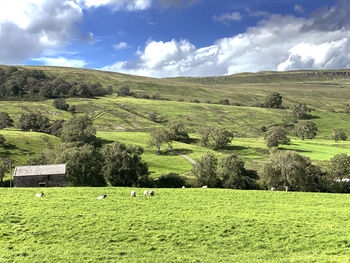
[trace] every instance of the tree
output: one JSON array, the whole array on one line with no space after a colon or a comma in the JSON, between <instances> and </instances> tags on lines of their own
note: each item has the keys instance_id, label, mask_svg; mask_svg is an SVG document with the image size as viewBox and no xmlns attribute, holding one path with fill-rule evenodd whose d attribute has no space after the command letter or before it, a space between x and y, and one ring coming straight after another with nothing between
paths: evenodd
<instances>
[{"instance_id":1,"label":"tree","mask_svg":"<svg viewBox=\"0 0 350 263\"><path fill-rule=\"evenodd\" d=\"M288 144L290 143L290 139L287 137L287 133L285 129L281 127L277 126L275 126L270 128L269 129L265 137L266 142L268 147L270 148L274 147L278 147L281 144Z\"/></svg>"},{"instance_id":2,"label":"tree","mask_svg":"<svg viewBox=\"0 0 350 263\"><path fill-rule=\"evenodd\" d=\"M282 102L282 97L279 93L275 92L274 92L270 94L266 97L264 104L264 107L269 108L281 108Z\"/></svg>"},{"instance_id":3,"label":"tree","mask_svg":"<svg viewBox=\"0 0 350 263\"><path fill-rule=\"evenodd\" d=\"M350 156L344 153L340 154L338 154L331 158L330 163L329 172L330 176L334 179L337 179L350 178Z\"/></svg>"},{"instance_id":4,"label":"tree","mask_svg":"<svg viewBox=\"0 0 350 263\"><path fill-rule=\"evenodd\" d=\"M65 122L64 123L62 127L61 136L61 140L64 142L70 142L78 144L76 145L89 144L96 144L97 141L96 136L96 131L93 125L92 121L88 116L84 115L85 116L76 116Z\"/></svg>"},{"instance_id":5,"label":"tree","mask_svg":"<svg viewBox=\"0 0 350 263\"><path fill-rule=\"evenodd\" d=\"M1 159L3 160L0 160L0 184L3 185L3 180L6 173L9 172L9 167L8 163L5 159Z\"/></svg>"},{"instance_id":6,"label":"tree","mask_svg":"<svg viewBox=\"0 0 350 263\"><path fill-rule=\"evenodd\" d=\"M318 129L315 123L311 121L307 120L308 121L301 121L296 124L294 132L295 132L295 135L303 140L306 138L309 139L313 139L317 134Z\"/></svg>"},{"instance_id":7,"label":"tree","mask_svg":"<svg viewBox=\"0 0 350 263\"><path fill-rule=\"evenodd\" d=\"M221 128L213 130L212 131L210 134L210 142L211 146L215 149L221 149L225 147L232 141L233 137L232 133L227 130L224 128Z\"/></svg>"},{"instance_id":8,"label":"tree","mask_svg":"<svg viewBox=\"0 0 350 263\"><path fill-rule=\"evenodd\" d=\"M13 126L13 121L9 115L8 113L4 112L0 112L0 129L2 129Z\"/></svg>"},{"instance_id":9,"label":"tree","mask_svg":"<svg viewBox=\"0 0 350 263\"><path fill-rule=\"evenodd\" d=\"M151 147L155 146L156 148L156 153L159 154L160 154L160 150L162 145L166 143L169 148L172 148L171 141L172 143L171 137L168 131L164 128L158 128L151 132L150 137L151 135L149 142L148 140L148 145Z\"/></svg>"},{"instance_id":10,"label":"tree","mask_svg":"<svg viewBox=\"0 0 350 263\"><path fill-rule=\"evenodd\" d=\"M347 136L343 130L339 128L334 128L336 129L333 129L332 133L332 137L335 141L336 142L341 141L345 141L347 140Z\"/></svg>"},{"instance_id":11,"label":"tree","mask_svg":"<svg viewBox=\"0 0 350 263\"><path fill-rule=\"evenodd\" d=\"M158 180L157 181L156 186L160 188L180 188L185 185L186 185L186 179L183 177L175 173L171 173L164 175L160 176Z\"/></svg>"},{"instance_id":12,"label":"tree","mask_svg":"<svg viewBox=\"0 0 350 263\"><path fill-rule=\"evenodd\" d=\"M96 148L89 144L85 144L79 147L71 144L64 144L56 150L56 154L55 163L66 163L67 167L67 181L68 185L73 186L92 186L97 187L106 185L106 183L102 173L103 161L102 155L100 153Z\"/></svg>"},{"instance_id":13,"label":"tree","mask_svg":"<svg viewBox=\"0 0 350 263\"><path fill-rule=\"evenodd\" d=\"M129 87L125 85L121 87L117 92L118 95L121 96L131 96L132 94L132 93L129 88Z\"/></svg>"},{"instance_id":14,"label":"tree","mask_svg":"<svg viewBox=\"0 0 350 263\"><path fill-rule=\"evenodd\" d=\"M245 165L243 161L236 155L233 154L221 160L218 170L218 174L222 181L223 187L227 188L236 189L250 189L255 188L255 182L254 178L252 178L250 173L245 169Z\"/></svg>"},{"instance_id":15,"label":"tree","mask_svg":"<svg viewBox=\"0 0 350 263\"><path fill-rule=\"evenodd\" d=\"M201 142L204 147L209 146L217 150L217 149L221 149L225 147L231 142L233 138L233 134L224 128L221 128L215 129L211 127L202 127L199 132L201 138Z\"/></svg>"},{"instance_id":16,"label":"tree","mask_svg":"<svg viewBox=\"0 0 350 263\"><path fill-rule=\"evenodd\" d=\"M50 134L53 135L57 137L61 137L63 125L65 121L63 120L57 120L55 121L54 121L52 125L50 127Z\"/></svg>"},{"instance_id":17,"label":"tree","mask_svg":"<svg viewBox=\"0 0 350 263\"><path fill-rule=\"evenodd\" d=\"M264 163L259 173L263 186L269 188L273 187L282 190L284 187L286 190L305 191L316 191L319 187L319 180L322 175L321 169L313 165L308 157L304 157L292 151L281 151L277 150L271 152L270 157L268 162Z\"/></svg>"},{"instance_id":18,"label":"tree","mask_svg":"<svg viewBox=\"0 0 350 263\"><path fill-rule=\"evenodd\" d=\"M142 162L141 157L143 150L140 146L127 146L119 142L115 142L110 145L105 145L102 149L102 154L104 161L103 172L104 176L109 183L113 186L138 186L140 182L145 182L148 178L149 173L148 171L148 167L146 163Z\"/></svg>"},{"instance_id":19,"label":"tree","mask_svg":"<svg viewBox=\"0 0 350 263\"><path fill-rule=\"evenodd\" d=\"M20 116L17 127L18 126L21 130L27 131L32 130L38 132L45 132L47 133L49 131L50 123L49 119L45 115L40 112L33 112L31 113L22 113Z\"/></svg>"},{"instance_id":20,"label":"tree","mask_svg":"<svg viewBox=\"0 0 350 263\"><path fill-rule=\"evenodd\" d=\"M170 139L174 141L187 142L189 141L189 136L187 131L183 122L179 121L170 121L167 126L169 133Z\"/></svg>"},{"instance_id":21,"label":"tree","mask_svg":"<svg viewBox=\"0 0 350 263\"><path fill-rule=\"evenodd\" d=\"M307 104L299 104L295 106L294 106L292 110L293 112L294 117L298 119L307 119L311 116L308 114L311 110L305 105Z\"/></svg>"},{"instance_id":22,"label":"tree","mask_svg":"<svg viewBox=\"0 0 350 263\"><path fill-rule=\"evenodd\" d=\"M216 157L211 153L208 152L198 161L193 165L192 172L193 174L196 178L196 182L197 186L202 186L206 185L209 187L219 187L221 184L220 180L217 174L217 169L218 161Z\"/></svg>"},{"instance_id":23,"label":"tree","mask_svg":"<svg viewBox=\"0 0 350 263\"><path fill-rule=\"evenodd\" d=\"M60 109L66 111L69 109L69 104L67 104L64 98L57 98L56 100L55 98L53 104L55 108Z\"/></svg>"}]
</instances>

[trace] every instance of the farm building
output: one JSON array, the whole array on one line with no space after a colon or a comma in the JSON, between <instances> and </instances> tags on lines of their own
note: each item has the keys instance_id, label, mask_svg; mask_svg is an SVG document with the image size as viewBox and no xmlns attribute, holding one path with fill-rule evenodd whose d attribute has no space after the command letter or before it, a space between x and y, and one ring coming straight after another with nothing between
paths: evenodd
<instances>
[{"instance_id":1,"label":"farm building","mask_svg":"<svg viewBox=\"0 0 350 263\"><path fill-rule=\"evenodd\" d=\"M66 164L56 164L54 165L47 165L25 166L19 166L15 168L14 175L14 186L17 187L62 187L66 186Z\"/></svg>"}]
</instances>

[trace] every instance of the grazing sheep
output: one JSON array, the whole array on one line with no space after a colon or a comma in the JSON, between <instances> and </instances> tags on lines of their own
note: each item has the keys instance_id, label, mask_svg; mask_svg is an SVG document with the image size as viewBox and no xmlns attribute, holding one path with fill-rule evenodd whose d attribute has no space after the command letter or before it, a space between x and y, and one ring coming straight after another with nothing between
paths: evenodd
<instances>
[{"instance_id":1,"label":"grazing sheep","mask_svg":"<svg viewBox=\"0 0 350 263\"><path fill-rule=\"evenodd\" d=\"M106 198L107 195L105 194L101 196L96 197L98 198L96 199L102 199Z\"/></svg>"},{"instance_id":2,"label":"grazing sheep","mask_svg":"<svg viewBox=\"0 0 350 263\"><path fill-rule=\"evenodd\" d=\"M136 197L136 192L134 191L131 192L131 197Z\"/></svg>"},{"instance_id":3,"label":"grazing sheep","mask_svg":"<svg viewBox=\"0 0 350 263\"><path fill-rule=\"evenodd\" d=\"M144 190L144 196L147 196L148 195L148 191L146 190Z\"/></svg>"},{"instance_id":4,"label":"grazing sheep","mask_svg":"<svg viewBox=\"0 0 350 263\"><path fill-rule=\"evenodd\" d=\"M155 195L155 191L154 190L150 190L150 195L153 196Z\"/></svg>"},{"instance_id":5,"label":"grazing sheep","mask_svg":"<svg viewBox=\"0 0 350 263\"><path fill-rule=\"evenodd\" d=\"M182 186L182 188L187 188L184 186Z\"/></svg>"},{"instance_id":6,"label":"grazing sheep","mask_svg":"<svg viewBox=\"0 0 350 263\"><path fill-rule=\"evenodd\" d=\"M204 186L201 187L203 188L208 188L208 186L206 185Z\"/></svg>"},{"instance_id":7,"label":"grazing sheep","mask_svg":"<svg viewBox=\"0 0 350 263\"><path fill-rule=\"evenodd\" d=\"M43 191L42 193L36 194L34 195L37 197L43 197L44 195Z\"/></svg>"},{"instance_id":8,"label":"grazing sheep","mask_svg":"<svg viewBox=\"0 0 350 263\"><path fill-rule=\"evenodd\" d=\"M273 187L271 187L271 191L275 191L275 188Z\"/></svg>"}]
</instances>

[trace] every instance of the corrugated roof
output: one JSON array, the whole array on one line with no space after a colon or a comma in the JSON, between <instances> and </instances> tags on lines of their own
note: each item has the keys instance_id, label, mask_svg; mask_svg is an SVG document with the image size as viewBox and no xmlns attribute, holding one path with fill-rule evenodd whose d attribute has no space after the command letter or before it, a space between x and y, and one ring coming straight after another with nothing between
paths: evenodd
<instances>
[{"instance_id":1,"label":"corrugated roof","mask_svg":"<svg viewBox=\"0 0 350 263\"><path fill-rule=\"evenodd\" d=\"M15 168L14 176L26 176L45 175L66 174L66 164L55 164L53 165L46 165L26 166L19 166Z\"/></svg>"}]
</instances>

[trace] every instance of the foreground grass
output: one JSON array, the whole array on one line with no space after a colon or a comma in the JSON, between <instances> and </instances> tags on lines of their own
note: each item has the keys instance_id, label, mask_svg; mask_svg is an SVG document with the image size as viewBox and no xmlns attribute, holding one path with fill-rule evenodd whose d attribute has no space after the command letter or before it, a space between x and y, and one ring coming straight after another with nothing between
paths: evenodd
<instances>
[{"instance_id":1,"label":"foreground grass","mask_svg":"<svg viewBox=\"0 0 350 263\"><path fill-rule=\"evenodd\" d=\"M141 196L143 189L137 189L137 198L130 198L130 188L75 188L45 189L45 198L37 198L33 196L39 189L0 189L0 239L0 262L347 262L350 258L350 200L347 195L333 194L226 190L208 189L156 189L156 194L153 198ZM96 196L107 193L107 199L97 201Z\"/></svg>"}]
</instances>

